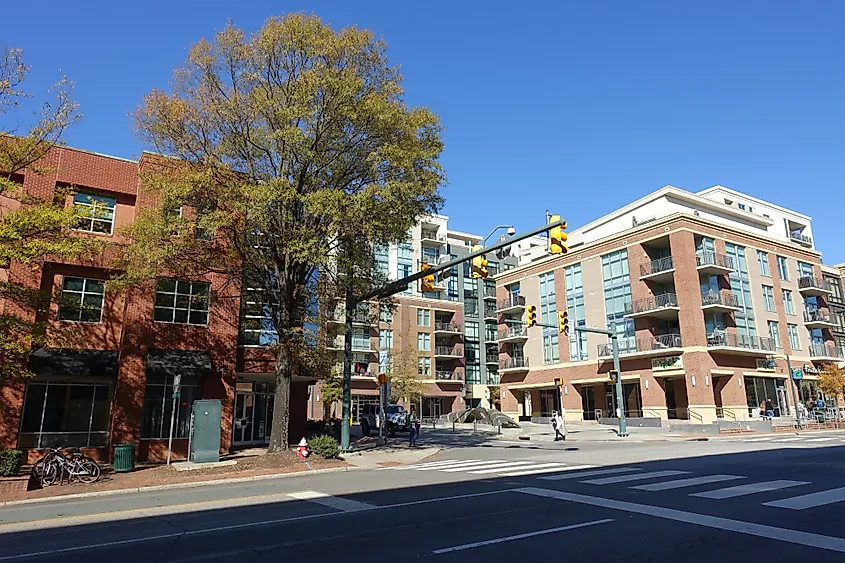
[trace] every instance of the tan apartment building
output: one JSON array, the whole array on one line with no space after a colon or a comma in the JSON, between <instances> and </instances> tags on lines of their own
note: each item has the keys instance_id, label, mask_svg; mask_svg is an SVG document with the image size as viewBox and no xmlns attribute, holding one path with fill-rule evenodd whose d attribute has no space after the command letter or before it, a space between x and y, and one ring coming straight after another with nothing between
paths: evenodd
<instances>
[{"instance_id":1,"label":"tan apartment building","mask_svg":"<svg viewBox=\"0 0 845 563\"><path fill-rule=\"evenodd\" d=\"M612 369L612 353L607 336L573 331L576 326L611 328L618 334L626 416L680 419L707 424L718 419L742 420L757 416L759 403L771 399L778 417L793 412L786 356L804 375L800 390L806 399L815 395L817 375L825 364L845 360L845 341L834 337L842 319L836 306L843 301L838 270L824 267L813 243L810 217L720 186L694 193L668 186L570 233L570 250L566 255L545 257L497 276L501 399L503 412L523 420L545 418L562 405L569 421L616 416L615 389L607 372ZM557 325L557 311L568 310L571 333L567 337L550 328L523 328L524 311L527 304L536 305L540 322Z\"/></svg>"}]
</instances>

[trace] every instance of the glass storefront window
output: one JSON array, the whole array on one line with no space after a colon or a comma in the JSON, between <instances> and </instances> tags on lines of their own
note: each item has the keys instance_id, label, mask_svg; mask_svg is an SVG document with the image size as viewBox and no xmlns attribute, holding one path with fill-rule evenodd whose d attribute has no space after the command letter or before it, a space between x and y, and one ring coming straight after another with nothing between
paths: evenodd
<instances>
[{"instance_id":1,"label":"glass storefront window","mask_svg":"<svg viewBox=\"0 0 845 563\"><path fill-rule=\"evenodd\" d=\"M28 383L24 405L19 443L19 448L76 447L98 447L105 446L107 442L110 417L111 395L111 384L107 382L101 383L73 383L48 381Z\"/></svg>"}]
</instances>

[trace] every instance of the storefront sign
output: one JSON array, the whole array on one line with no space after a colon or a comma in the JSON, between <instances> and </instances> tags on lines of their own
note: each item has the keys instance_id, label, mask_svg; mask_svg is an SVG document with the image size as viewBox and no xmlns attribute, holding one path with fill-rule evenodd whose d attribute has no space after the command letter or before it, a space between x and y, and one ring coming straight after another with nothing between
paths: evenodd
<instances>
[{"instance_id":1,"label":"storefront sign","mask_svg":"<svg viewBox=\"0 0 845 563\"><path fill-rule=\"evenodd\" d=\"M662 370L679 369L683 368L682 356L671 356L669 357L656 358L652 359L652 370L658 371Z\"/></svg>"},{"instance_id":2,"label":"storefront sign","mask_svg":"<svg viewBox=\"0 0 845 563\"><path fill-rule=\"evenodd\" d=\"M818 368L810 364L805 364L803 368L803 372L809 375L819 375L824 373L824 369ZM800 367L796 369L801 369Z\"/></svg>"},{"instance_id":3,"label":"storefront sign","mask_svg":"<svg viewBox=\"0 0 845 563\"><path fill-rule=\"evenodd\" d=\"M799 380L803 379L803 372L801 368L795 368L794 370L793 368L792 378L795 380Z\"/></svg>"}]
</instances>

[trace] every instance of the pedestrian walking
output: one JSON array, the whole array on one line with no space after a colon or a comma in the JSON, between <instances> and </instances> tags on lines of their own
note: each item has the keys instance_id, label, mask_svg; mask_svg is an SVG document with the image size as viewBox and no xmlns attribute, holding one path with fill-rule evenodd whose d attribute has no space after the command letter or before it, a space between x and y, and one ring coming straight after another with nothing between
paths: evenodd
<instances>
[{"instance_id":1,"label":"pedestrian walking","mask_svg":"<svg viewBox=\"0 0 845 563\"><path fill-rule=\"evenodd\" d=\"M766 416L771 420L773 420L774 416L773 404L771 400L767 397L765 401Z\"/></svg>"},{"instance_id":2,"label":"pedestrian walking","mask_svg":"<svg viewBox=\"0 0 845 563\"><path fill-rule=\"evenodd\" d=\"M559 412L555 411L551 418L551 424L554 430L555 434L554 441L560 441L566 439L565 432L565 425L562 417Z\"/></svg>"},{"instance_id":3,"label":"pedestrian walking","mask_svg":"<svg viewBox=\"0 0 845 563\"><path fill-rule=\"evenodd\" d=\"M414 408L412 406L409 416L409 447L416 447L416 444L419 432L420 425Z\"/></svg>"}]
</instances>

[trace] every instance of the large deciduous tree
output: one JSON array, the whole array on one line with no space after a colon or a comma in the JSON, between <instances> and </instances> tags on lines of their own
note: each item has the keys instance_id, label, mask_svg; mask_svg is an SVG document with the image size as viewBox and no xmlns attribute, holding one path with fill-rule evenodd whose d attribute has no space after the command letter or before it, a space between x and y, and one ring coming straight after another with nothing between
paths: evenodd
<instances>
[{"instance_id":1,"label":"large deciduous tree","mask_svg":"<svg viewBox=\"0 0 845 563\"><path fill-rule=\"evenodd\" d=\"M29 71L20 49L8 49L0 53L0 385L18 377L29 375L28 360L32 347L47 344L47 334L43 312L50 304L50 294L19 282L11 271L12 263L38 270L51 257L67 258L92 251L91 240L68 232L79 221L72 208L66 206L63 191L59 188L50 199L26 193L22 181L25 174L44 174L50 172L40 162L51 149L61 142L62 132L78 118L77 105L71 98L72 84L64 77L52 87L53 101L43 103L31 122L23 114L31 94L22 88ZM54 332L52 342L59 342L61 334Z\"/></svg>"},{"instance_id":2,"label":"large deciduous tree","mask_svg":"<svg viewBox=\"0 0 845 563\"><path fill-rule=\"evenodd\" d=\"M337 292L337 283L362 285L361 280L372 280L372 245L399 242L419 217L437 211L442 201L437 192L445 177L438 161L442 146L440 121L429 109L406 106L399 71L388 64L385 44L370 32L353 27L335 30L316 17L296 14L268 19L260 30L249 36L230 24L213 38L194 44L184 65L175 71L169 90L150 91L134 115L140 136L165 157L143 180L159 205L141 214L132 227L133 243L124 252L125 283L171 271L187 275L224 274L263 294L267 321L278 336L275 352L276 397L270 449L287 448L291 374L317 355L320 341L309 339L309 327L320 327L319 300ZM203 237L171 236L187 223L194 223Z\"/></svg>"}]
</instances>

